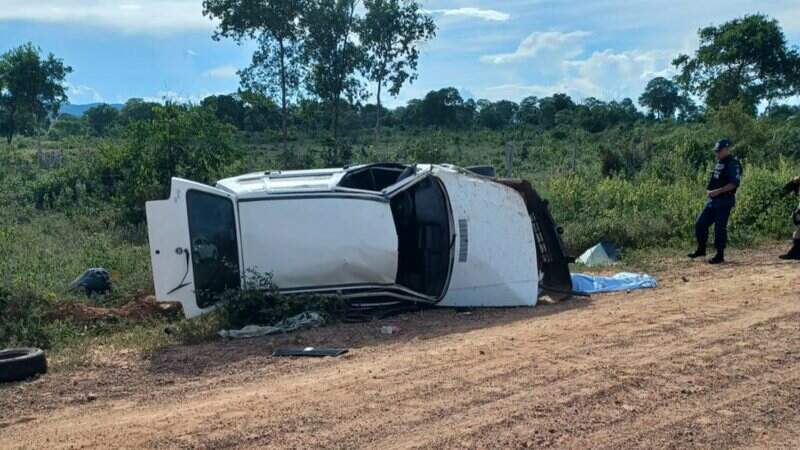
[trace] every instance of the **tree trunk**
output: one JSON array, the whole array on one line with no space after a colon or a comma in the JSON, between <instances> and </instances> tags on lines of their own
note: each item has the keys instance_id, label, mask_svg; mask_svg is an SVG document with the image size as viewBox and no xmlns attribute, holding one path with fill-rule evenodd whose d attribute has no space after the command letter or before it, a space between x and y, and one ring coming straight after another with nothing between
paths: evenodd
<instances>
[{"instance_id":1,"label":"tree trunk","mask_svg":"<svg viewBox=\"0 0 800 450\"><path fill-rule=\"evenodd\" d=\"M377 150L379 144L380 136L381 114L381 97L382 79L378 81L378 86L376 99L377 107L376 114L375 137L375 146Z\"/></svg>"},{"instance_id":2,"label":"tree trunk","mask_svg":"<svg viewBox=\"0 0 800 450\"><path fill-rule=\"evenodd\" d=\"M16 130L15 121L16 123L16 108L14 107L11 111L9 118L9 122L7 138L6 138L8 147L12 144L13 136Z\"/></svg>"},{"instance_id":3,"label":"tree trunk","mask_svg":"<svg viewBox=\"0 0 800 450\"><path fill-rule=\"evenodd\" d=\"M281 92L281 109L282 131L282 148L285 153L287 151L288 141L287 112L287 79L285 59L285 48L283 39L279 39L280 62Z\"/></svg>"},{"instance_id":4,"label":"tree trunk","mask_svg":"<svg viewBox=\"0 0 800 450\"><path fill-rule=\"evenodd\" d=\"M333 101L333 116L332 131L334 142L338 144L338 138L339 116L339 105L340 99L338 94Z\"/></svg>"}]
</instances>

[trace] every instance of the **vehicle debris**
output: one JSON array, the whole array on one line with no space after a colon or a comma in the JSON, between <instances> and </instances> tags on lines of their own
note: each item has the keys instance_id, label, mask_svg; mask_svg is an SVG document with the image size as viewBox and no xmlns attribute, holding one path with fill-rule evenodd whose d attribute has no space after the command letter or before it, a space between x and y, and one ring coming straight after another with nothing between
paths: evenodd
<instances>
[{"instance_id":1,"label":"vehicle debris","mask_svg":"<svg viewBox=\"0 0 800 450\"><path fill-rule=\"evenodd\" d=\"M236 339L250 338L263 336L280 333L287 333L301 329L318 327L324 324L325 320L319 313L308 311L288 318L279 322L272 326L249 325L237 330L222 330L217 333L223 338Z\"/></svg>"},{"instance_id":2,"label":"vehicle debris","mask_svg":"<svg viewBox=\"0 0 800 450\"><path fill-rule=\"evenodd\" d=\"M108 270L101 268L89 268L74 280L70 284L69 289L74 290L80 288L84 289L87 296L91 296L93 294L106 294L112 290L112 277Z\"/></svg>"},{"instance_id":3,"label":"vehicle debris","mask_svg":"<svg viewBox=\"0 0 800 450\"><path fill-rule=\"evenodd\" d=\"M223 291L242 286L251 270L270 273L282 294L338 295L346 301L376 299L449 307L484 307L535 306L541 293L548 291L569 295L572 289L568 266L559 235L561 230L554 223L546 205L527 181L490 178L446 163L410 165L383 163L333 169L260 172L222 180L213 187L173 177L169 199L147 202L146 211L154 282L157 300L180 302L187 318L210 311Z\"/></svg>"},{"instance_id":4,"label":"vehicle debris","mask_svg":"<svg viewBox=\"0 0 800 450\"><path fill-rule=\"evenodd\" d=\"M385 325L387 326L382 326L380 329L381 334L388 335L392 335L396 334L400 332L400 328L396 326L390 325Z\"/></svg>"},{"instance_id":5,"label":"vehicle debris","mask_svg":"<svg viewBox=\"0 0 800 450\"><path fill-rule=\"evenodd\" d=\"M345 348L325 348L306 347L302 348L292 348L275 350L271 356L275 357L338 357L348 352L349 350Z\"/></svg>"}]
</instances>

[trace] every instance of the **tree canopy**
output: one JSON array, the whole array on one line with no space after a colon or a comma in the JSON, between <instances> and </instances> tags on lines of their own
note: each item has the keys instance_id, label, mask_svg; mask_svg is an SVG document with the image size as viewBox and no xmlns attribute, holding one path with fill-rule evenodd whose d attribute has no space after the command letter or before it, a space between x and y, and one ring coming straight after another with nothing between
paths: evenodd
<instances>
[{"instance_id":1,"label":"tree canopy","mask_svg":"<svg viewBox=\"0 0 800 450\"><path fill-rule=\"evenodd\" d=\"M679 55L672 63L680 71L676 78L677 83L689 93L703 97L708 107L715 108L739 101L748 106L754 115L760 101L770 102L800 93L800 57L796 48L788 47L783 31L777 21L759 13L732 20L721 25L701 28L698 32L700 45L693 56Z\"/></svg>"},{"instance_id":2,"label":"tree canopy","mask_svg":"<svg viewBox=\"0 0 800 450\"><path fill-rule=\"evenodd\" d=\"M21 131L35 131L47 117L56 116L61 105L68 100L63 83L67 75L73 70L52 54L42 57L40 48L28 43L8 51L0 56L0 131L10 145L14 135Z\"/></svg>"}]
</instances>

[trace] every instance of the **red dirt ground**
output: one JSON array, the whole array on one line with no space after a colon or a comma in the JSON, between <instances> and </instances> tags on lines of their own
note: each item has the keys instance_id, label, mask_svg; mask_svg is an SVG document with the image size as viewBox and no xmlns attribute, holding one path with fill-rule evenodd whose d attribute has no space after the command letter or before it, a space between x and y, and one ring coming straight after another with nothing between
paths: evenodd
<instances>
[{"instance_id":1,"label":"red dirt ground","mask_svg":"<svg viewBox=\"0 0 800 450\"><path fill-rule=\"evenodd\" d=\"M774 249L733 253L734 262L717 269L701 263L677 263L655 273L662 285L655 290L603 295L529 309L486 310L460 314L452 310L425 311L367 324L339 325L280 337L169 348L144 358L123 350L94 349L92 366L0 388L0 448L498 448L800 448L800 264L776 262ZM280 359L269 356L273 348L287 344L349 346L352 352L337 359ZM400 332L389 337L379 333L381 325L398 325Z\"/></svg>"}]
</instances>

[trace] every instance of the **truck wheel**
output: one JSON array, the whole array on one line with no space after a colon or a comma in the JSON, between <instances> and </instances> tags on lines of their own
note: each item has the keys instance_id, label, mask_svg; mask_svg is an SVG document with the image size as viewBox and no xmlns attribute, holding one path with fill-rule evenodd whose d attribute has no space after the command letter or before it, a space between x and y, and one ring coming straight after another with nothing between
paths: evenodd
<instances>
[{"instance_id":1,"label":"truck wheel","mask_svg":"<svg viewBox=\"0 0 800 450\"><path fill-rule=\"evenodd\" d=\"M41 349L35 348L17 348L0 350L0 382L18 381L27 379L38 374L43 374L47 372L47 364L45 354Z\"/></svg>"}]
</instances>

